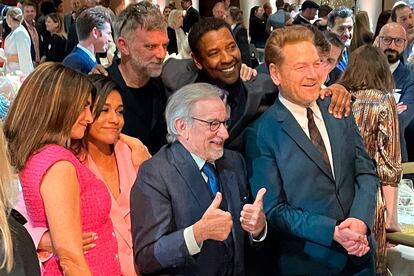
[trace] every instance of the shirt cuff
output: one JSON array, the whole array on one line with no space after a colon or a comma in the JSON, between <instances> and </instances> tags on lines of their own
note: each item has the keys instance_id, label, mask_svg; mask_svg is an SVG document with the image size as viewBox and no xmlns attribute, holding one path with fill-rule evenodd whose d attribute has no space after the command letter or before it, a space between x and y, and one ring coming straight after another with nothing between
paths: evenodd
<instances>
[{"instance_id":1,"label":"shirt cuff","mask_svg":"<svg viewBox=\"0 0 414 276\"><path fill-rule=\"evenodd\" d=\"M183 233L185 242L189 253L192 256L199 253L201 251L202 243L199 247L195 239L193 231L193 227L192 225L186 228L185 228Z\"/></svg>"},{"instance_id":2,"label":"shirt cuff","mask_svg":"<svg viewBox=\"0 0 414 276\"><path fill-rule=\"evenodd\" d=\"M261 234L261 236L260 234L256 240L250 232L249 234L250 236L252 241L255 242L260 242L264 241L265 237L266 239L267 233L267 221L265 222L265 226Z\"/></svg>"}]
</instances>

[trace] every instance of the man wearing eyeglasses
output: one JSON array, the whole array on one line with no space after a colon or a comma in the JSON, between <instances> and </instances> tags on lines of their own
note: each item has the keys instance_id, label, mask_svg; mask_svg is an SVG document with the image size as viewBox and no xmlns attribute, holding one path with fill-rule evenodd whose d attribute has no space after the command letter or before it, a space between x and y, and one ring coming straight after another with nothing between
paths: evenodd
<instances>
[{"instance_id":1,"label":"man wearing eyeglasses","mask_svg":"<svg viewBox=\"0 0 414 276\"><path fill-rule=\"evenodd\" d=\"M414 143L412 143L414 134L414 123L410 128L410 124L413 120L414 116L414 73L411 68L402 61L404 51L407 45L406 32L402 25L393 22L384 25L374 43L374 45L382 49L387 58L395 83L395 95L400 98L396 100L398 101L397 108L400 125L400 137L402 161L414 161ZM409 144L405 144L407 140Z\"/></svg>"},{"instance_id":2,"label":"man wearing eyeglasses","mask_svg":"<svg viewBox=\"0 0 414 276\"><path fill-rule=\"evenodd\" d=\"M131 191L131 217L135 262L144 274L159 275L245 275L244 250L249 243L253 245L262 241L266 236L267 230L263 207L263 199L266 189L261 189L253 203L249 205L250 199L244 160L239 153L224 149L224 142L229 136L227 131L229 116L223 91L217 87L206 83L195 83L183 87L171 96L167 105L165 114L168 131L168 144L150 159L142 164L136 181Z\"/></svg>"}]
</instances>

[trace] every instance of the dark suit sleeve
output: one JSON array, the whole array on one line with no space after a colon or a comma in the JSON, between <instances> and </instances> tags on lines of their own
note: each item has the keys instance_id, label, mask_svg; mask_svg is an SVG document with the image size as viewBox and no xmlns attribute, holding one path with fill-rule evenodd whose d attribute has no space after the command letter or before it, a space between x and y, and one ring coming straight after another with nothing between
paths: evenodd
<instances>
[{"instance_id":1,"label":"dark suit sleeve","mask_svg":"<svg viewBox=\"0 0 414 276\"><path fill-rule=\"evenodd\" d=\"M189 255L185 242L183 233L184 229L173 231L175 226L169 194L163 178L160 173L160 168L153 166L151 162L146 162L141 166L140 171L131 191L131 214L132 234L134 254L134 261L144 273L153 273L161 270L165 268L178 267L182 266Z\"/></svg>"},{"instance_id":2,"label":"dark suit sleeve","mask_svg":"<svg viewBox=\"0 0 414 276\"><path fill-rule=\"evenodd\" d=\"M250 53L250 49L247 36L247 30L243 27L241 25L235 33L236 42L240 50L241 54L242 62L246 64L247 66L251 67Z\"/></svg>"},{"instance_id":3,"label":"dark suit sleeve","mask_svg":"<svg viewBox=\"0 0 414 276\"><path fill-rule=\"evenodd\" d=\"M264 186L267 190L264 200L264 210L267 220L269 226L277 231L285 232L298 237L326 246L332 245L334 228L337 221L329 217L293 207L287 203L287 199L285 195L283 186L288 184L283 182L277 163L274 157L272 148L263 137L266 133L260 127L257 129L250 127L246 130L245 136L246 148L246 161L249 180L254 198L259 189Z\"/></svg>"},{"instance_id":4,"label":"dark suit sleeve","mask_svg":"<svg viewBox=\"0 0 414 276\"><path fill-rule=\"evenodd\" d=\"M348 118L351 129L353 129L356 148L355 171L355 180L354 184L355 188L355 196L349 213L349 217L357 218L365 222L368 227L370 228L368 232L370 232L372 226L376 204L376 196L378 189L379 182L374 164L372 160L366 152L362 137L356 124L354 118L352 115Z\"/></svg>"},{"instance_id":5,"label":"dark suit sleeve","mask_svg":"<svg viewBox=\"0 0 414 276\"><path fill-rule=\"evenodd\" d=\"M402 129L401 130L405 129L410 123L413 120L414 116L414 75L413 77L411 73L409 77L407 77L407 81L403 89L404 89L403 94L400 99L399 102L403 102L407 106L407 110L406 110L400 114L399 115L400 125Z\"/></svg>"},{"instance_id":6,"label":"dark suit sleeve","mask_svg":"<svg viewBox=\"0 0 414 276\"><path fill-rule=\"evenodd\" d=\"M200 16L198 12L194 8L190 8L188 11L188 14L185 16L183 24L183 29L185 33L188 33L193 25L200 20Z\"/></svg>"}]
</instances>

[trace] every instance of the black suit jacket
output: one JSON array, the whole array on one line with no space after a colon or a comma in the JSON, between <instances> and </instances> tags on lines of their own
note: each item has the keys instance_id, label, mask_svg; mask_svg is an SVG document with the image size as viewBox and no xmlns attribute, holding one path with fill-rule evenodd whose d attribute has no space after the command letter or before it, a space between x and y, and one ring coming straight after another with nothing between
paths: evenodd
<instances>
[{"instance_id":1,"label":"black suit jacket","mask_svg":"<svg viewBox=\"0 0 414 276\"><path fill-rule=\"evenodd\" d=\"M46 46L44 44L43 38L41 34L40 30L37 26L35 27L38 35L39 47L39 52L40 58L45 55ZM32 37L28 29L27 25L25 21L23 21L22 24L25 28L29 34L30 39L31 43L31 53L32 61L35 61L36 57L36 55Z\"/></svg>"},{"instance_id":2,"label":"black suit jacket","mask_svg":"<svg viewBox=\"0 0 414 276\"><path fill-rule=\"evenodd\" d=\"M200 20L200 15L198 11L195 8L191 7L186 11L186 14L183 20L183 29L185 33L188 33L193 25Z\"/></svg>"},{"instance_id":3,"label":"black suit jacket","mask_svg":"<svg viewBox=\"0 0 414 276\"><path fill-rule=\"evenodd\" d=\"M242 82L242 86L247 94L246 105L242 117L239 121L231 124L231 128L229 130L229 137L226 141L226 148L227 148L241 152L243 147L243 135L244 129L271 105L272 105L277 94L277 88L272 82L268 74L259 74L258 76L253 78L249 81ZM161 76L166 90L167 97L185 85L196 82L199 74L197 69L192 59L168 59L164 64L163 71Z\"/></svg>"},{"instance_id":4,"label":"black suit jacket","mask_svg":"<svg viewBox=\"0 0 414 276\"><path fill-rule=\"evenodd\" d=\"M246 64L247 66L252 67L252 65L250 57L250 49L248 40L247 31L242 24L237 24L233 30L232 31L238 47L240 50L241 54L242 62Z\"/></svg>"},{"instance_id":5,"label":"black suit jacket","mask_svg":"<svg viewBox=\"0 0 414 276\"><path fill-rule=\"evenodd\" d=\"M204 242L200 253L190 256L183 235L184 229L192 225L200 219L213 200L213 196L208 185L204 180L196 163L190 154L181 143L175 142L165 146L155 155L150 159L142 164L140 171L131 191L131 211L132 233L134 248L134 258L135 262L144 274L161 275L222 275L223 271L232 271L231 275L244 275L244 247L248 235L242 230L239 219L241 210L248 197L246 171L243 159L239 153L225 150L223 157L215 162L220 184L220 190L223 196L223 200L220 208L231 213L233 220L233 227L231 233L232 243L208 240ZM225 262L230 251L232 250L234 258Z\"/></svg>"}]
</instances>

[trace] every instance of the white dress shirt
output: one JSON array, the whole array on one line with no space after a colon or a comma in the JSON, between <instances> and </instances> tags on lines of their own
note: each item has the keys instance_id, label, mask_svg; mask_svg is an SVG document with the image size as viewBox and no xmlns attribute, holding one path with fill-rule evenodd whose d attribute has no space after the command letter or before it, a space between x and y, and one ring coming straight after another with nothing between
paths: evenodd
<instances>
[{"instance_id":1,"label":"white dress shirt","mask_svg":"<svg viewBox=\"0 0 414 276\"><path fill-rule=\"evenodd\" d=\"M333 176L334 176L333 161L330 141L323 118L318 105L314 101L310 107L312 109L315 123L322 137L328 156ZM308 127L308 123L307 114L306 108L298 105L291 102L286 99L279 93L279 99L284 106L289 110L296 120L309 139L310 139L310 135Z\"/></svg>"}]
</instances>

